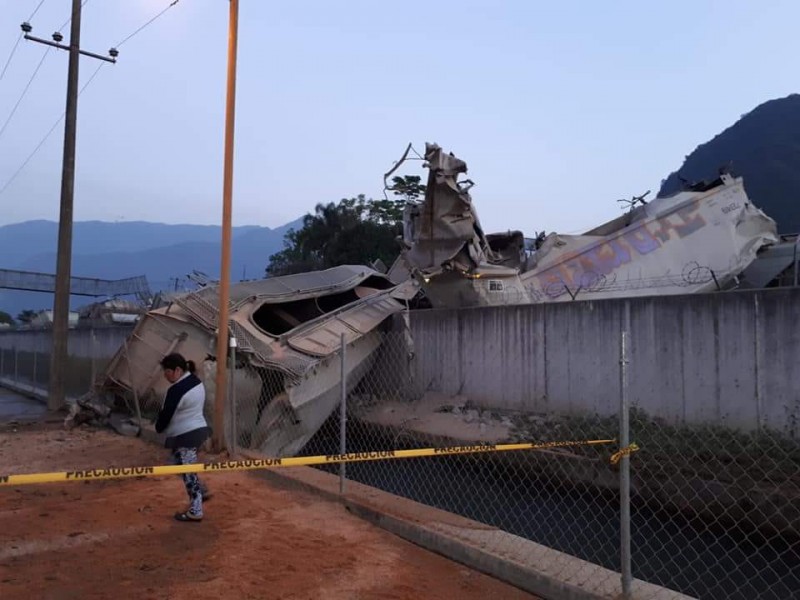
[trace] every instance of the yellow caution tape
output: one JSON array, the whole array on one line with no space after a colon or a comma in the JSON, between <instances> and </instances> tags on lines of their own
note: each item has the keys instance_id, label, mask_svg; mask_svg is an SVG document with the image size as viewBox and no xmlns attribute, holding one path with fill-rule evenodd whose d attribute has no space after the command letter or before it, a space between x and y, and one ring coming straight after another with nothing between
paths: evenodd
<instances>
[{"instance_id":1,"label":"yellow caution tape","mask_svg":"<svg viewBox=\"0 0 800 600\"><path fill-rule=\"evenodd\" d=\"M629 456L640 449L636 443L632 443L625 448L621 448L618 452L614 453L610 458L611 464L616 465L620 461L623 456Z\"/></svg>"},{"instance_id":2,"label":"yellow caution tape","mask_svg":"<svg viewBox=\"0 0 800 600\"><path fill-rule=\"evenodd\" d=\"M394 450L297 457L234 460L217 463L198 463L183 465L153 466L147 467L114 467L62 472L23 474L15 475L0 475L0 486L12 486L69 481L78 481L173 475L188 473L202 473L226 471L236 471L287 467L359 462L446 455L497 452L521 450L537 450L561 447L588 446L615 443L617 440L591 440L535 443L498 444L500 445L482 444L406 450Z\"/></svg>"}]
</instances>

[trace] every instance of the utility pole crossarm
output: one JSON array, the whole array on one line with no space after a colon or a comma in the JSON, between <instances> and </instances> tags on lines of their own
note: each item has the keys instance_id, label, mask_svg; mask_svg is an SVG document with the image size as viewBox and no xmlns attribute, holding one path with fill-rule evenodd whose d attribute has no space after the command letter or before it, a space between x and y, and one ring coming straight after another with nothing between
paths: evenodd
<instances>
[{"instance_id":1,"label":"utility pole crossarm","mask_svg":"<svg viewBox=\"0 0 800 600\"><path fill-rule=\"evenodd\" d=\"M72 46L59 43L64 39L62 35L59 31L53 34L53 41L48 40L31 35L32 27L29 23L25 22L20 25L24 33L24 39L32 41L63 50L70 51ZM117 49L113 47L108 50L109 57L105 56L78 48L78 53L82 55L113 63L117 63L116 59L120 53Z\"/></svg>"},{"instance_id":2,"label":"utility pole crossarm","mask_svg":"<svg viewBox=\"0 0 800 600\"><path fill-rule=\"evenodd\" d=\"M70 47L59 43L47 40L26 34L25 34L24 38L29 41L33 41L60 49L69 51ZM79 50L79 53L83 55L113 63L116 63L116 56L118 55L116 50L112 48L110 52L111 57L108 57L87 51Z\"/></svg>"}]
</instances>

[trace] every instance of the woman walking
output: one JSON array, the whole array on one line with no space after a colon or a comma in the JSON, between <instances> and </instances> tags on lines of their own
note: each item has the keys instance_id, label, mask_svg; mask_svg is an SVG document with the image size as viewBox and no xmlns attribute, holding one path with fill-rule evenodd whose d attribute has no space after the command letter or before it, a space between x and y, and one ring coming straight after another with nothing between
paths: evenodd
<instances>
[{"instance_id":1,"label":"woman walking","mask_svg":"<svg viewBox=\"0 0 800 600\"><path fill-rule=\"evenodd\" d=\"M173 463L181 465L197 462L197 453L199 448L208 438L210 431L204 416L205 390L201 381L195 374L195 365L193 361L187 361L180 353L173 353L164 357L160 363L165 377L170 384L156 421L155 428L157 432L166 434L165 446L172 451ZM191 504L187 511L176 513L173 518L182 522L200 522L203 518L203 508L204 490L196 473L184 473L182 477Z\"/></svg>"}]
</instances>

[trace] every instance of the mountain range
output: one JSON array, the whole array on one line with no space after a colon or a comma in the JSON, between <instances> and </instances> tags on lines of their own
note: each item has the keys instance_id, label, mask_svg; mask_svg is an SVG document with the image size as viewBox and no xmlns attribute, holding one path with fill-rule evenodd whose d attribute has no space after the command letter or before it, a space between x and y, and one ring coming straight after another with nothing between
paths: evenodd
<instances>
[{"instance_id":1,"label":"mountain range","mask_svg":"<svg viewBox=\"0 0 800 600\"><path fill-rule=\"evenodd\" d=\"M737 122L707 142L700 145L686 157L682 166L663 181L659 195L664 196L680 190L684 180L690 182L716 179L720 168L728 168L733 175L743 177L746 191L753 203L777 222L779 233L800 233L800 95L793 94L786 97L767 101L741 117Z\"/></svg>"},{"instance_id":2,"label":"mountain range","mask_svg":"<svg viewBox=\"0 0 800 600\"><path fill-rule=\"evenodd\" d=\"M768 101L755 108L708 142L700 145L686 157L682 166L663 180L659 195L664 196L675 192L688 183L715 179L723 166L744 179L746 191L753 202L775 220L781 233L800 232L800 95L794 95ZM192 270L202 271L212 278L219 278L220 232L219 226L177 225L143 222L110 222L88 221L75 223L73 237L73 275L112 279L146 274L153 291L178 288ZM49 221L30 221L0 227L0 268L55 273L56 260L57 223ZM234 227L232 242L232 277L234 281L263 277L270 255L283 248L283 237L289 229L301 226L302 218L275 229L255 226ZM52 295L42 293L4 291L0 292L0 309L15 315L23 309L39 309L52 307ZM77 306L92 301L87 298L73 298L72 306Z\"/></svg>"},{"instance_id":3,"label":"mountain range","mask_svg":"<svg viewBox=\"0 0 800 600\"><path fill-rule=\"evenodd\" d=\"M145 274L153 291L179 288L186 283L185 276L195 269L213 278L219 278L220 264L221 228L217 226L178 225L144 222L115 222L88 221L74 223L72 275L113 280ZM0 268L49 273L54 273L56 266L57 222L38 220L0 226ZM233 227L231 269L233 280L262 278L271 254L282 249L284 236L289 229L301 226L302 218L275 229L256 226ZM14 315L25 309L52 308L52 294L3 290L0 294L0 309ZM71 303L74 307L92 302L92 298L73 297Z\"/></svg>"}]
</instances>

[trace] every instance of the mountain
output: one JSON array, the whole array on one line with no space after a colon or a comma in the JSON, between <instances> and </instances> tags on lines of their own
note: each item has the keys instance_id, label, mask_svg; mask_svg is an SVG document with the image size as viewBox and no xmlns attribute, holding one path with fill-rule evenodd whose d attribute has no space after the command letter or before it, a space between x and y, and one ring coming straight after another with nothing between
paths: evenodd
<instances>
[{"instance_id":1,"label":"mountain","mask_svg":"<svg viewBox=\"0 0 800 600\"><path fill-rule=\"evenodd\" d=\"M89 221L74 223L72 275L114 280L143 274L147 277L152 290L173 289L177 280L180 285L187 274L195 270L201 271L213 278L219 278L221 231L220 226L176 225L142 222L110 222ZM57 223L46 221L30 221L0 227L0 268L54 273L56 265ZM301 218L276 229L254 226L237 227L233 229L231 267L233 281L263 277L270 255L283 248L283 237L291 227L301 227ZM0 309L15 315L24 309L52 308L52 294L4 290L0 294ZM73 307L92 302L91 298L72 297Z\"/></svg>"},{"instance_id":2,"label":"mountain","mask_svg":"<svg viewBox=\"0 0 800 600\"><path fill-rule=\"evenodd\" d=\"M669 175L662 185L659 196L665 196L681 190L681 177L690 182L716 179L720 167L728 166L734 175L743 177L746 190L753 203L776 221L780 233L800 233L800 95L794 94L787 97L765 102L743 116L733 125L706 143L699 146L687 157L679 170Z\"/></svg>"}]
</instances>

